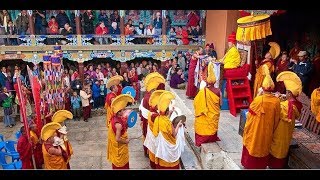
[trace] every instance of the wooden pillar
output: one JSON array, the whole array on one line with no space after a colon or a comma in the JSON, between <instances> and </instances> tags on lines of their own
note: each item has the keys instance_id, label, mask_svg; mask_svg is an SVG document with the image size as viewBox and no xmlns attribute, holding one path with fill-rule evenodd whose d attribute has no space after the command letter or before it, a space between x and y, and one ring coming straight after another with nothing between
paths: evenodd
<instances>
[{"instance_id":1,"label":"wooden pillar","mask_svg":"<svg viewBox=\"0 0 320 180\"><path fill-rule=\"evenodd\" d=\"M30 33L31 35L35 35L35 29L34 25L33 14L32 10L28 10L29 25Z\"/></svg>"},{"instance_id":2,"label":"wooden pillar","mask_svg":"<svg viewBox=\"0 0 320 180\"><path fill-rule=\"evenodd\" d=\"M120 10L120 34L123 35L124 35L124 18L125 10Z\"/></svg>"},{"instance_id":3,"label":"wooden pillar","mask_svg":"<svg viewBox=\"0 0 320 180\"><path fill-rule=\"evenodd\" d=\"M81 25L80 14L80 10L75 10L75 17L76 29L76 33L77 35L81 35L82 34L81 31Z\"/></svg>"},{"instance_id":4,"label":"wooden pillar","mask_svg":"<svg viewBox=\"0 0 320 180\"><path fill-rule=\"evenodd\" d=\"M227 39L228 35L230 35L232 31L236 32L237 28L237 20L239 17L239 11L237 10L207 10L206 17L206 23L205 21L206 29L206 35L205 40L206 38L206 43L213 43L218 56L217 59L218 59L222 58L225 54L227 46ZM215 24L217 25L219 26L215 26Z\"/></svg>"},{"instance_id":5,"label":"wooden pillar","mask_svg":"<svg viewBox=\"0 0 320 180\"><path fill-rule=\"evenodd\" d=\"M79 73L82 83L84 79L84 66L83 62L78 62L78 65Z\"/></svg>"},{"instance_id":6,"label":"wooden pillar","mask_svg":"<svg viewBox=\"0 0 320 180\"><path fill-rule=\"evenodd\" d=\"M202 28L201 26L202 31L202 35L206 35L206 16L207 10L206 12L205 10L204 15L201 16L201 22Z\"/></svg>"},{"instance_id":7,"label":"wooden pillar","mask_svg":"<svg viewBox=\"0 0 320 180\"><path fill-rule=\"evenodd\" d=\"M165 16L166 11L164 9L162 12L162 35L166 35L167 24L166 21L166 14Z\"/></svg>"}]
</instances>

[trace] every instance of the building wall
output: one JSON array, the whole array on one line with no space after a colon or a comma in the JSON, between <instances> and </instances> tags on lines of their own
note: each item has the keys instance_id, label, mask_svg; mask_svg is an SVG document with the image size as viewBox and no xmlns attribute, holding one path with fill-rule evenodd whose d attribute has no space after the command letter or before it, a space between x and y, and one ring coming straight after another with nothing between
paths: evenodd
<instances>
[{"instance_id":1,"label":"building wall","mask_svg":"<svg viewBox=\"0 0 320 180\"><path fill-rule=\"evenodd\" d=\"M209 43L213 43L215 47L215 49L217 53L218 59L222 58L224 56L226 48L227 48L227 39L228 35L232 33L232 31L236 31L237 27L237 23L236 22L240 15L239 11L237 10L207 10L206 19L206 44Z\"/></svg>"}]
</instances>

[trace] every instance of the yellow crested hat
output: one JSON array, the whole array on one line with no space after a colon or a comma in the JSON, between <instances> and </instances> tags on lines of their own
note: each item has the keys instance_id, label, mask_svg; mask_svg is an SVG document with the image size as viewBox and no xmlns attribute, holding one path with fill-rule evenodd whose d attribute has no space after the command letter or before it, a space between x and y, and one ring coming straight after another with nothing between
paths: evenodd
<instances>
[{"instance_id":1,"label":"yellow crested hat","mask_svg":"<svg viewBox=\"0 0 320 180\"><path fill-rule=\"evenodd\" d=\"M112 77L108 80L107 85L108 90L111 86L120 84L120 83L123 79L123 77L118 75Z\"/></svg>"},{"instance_id":2,"label":"yellow crested hat","mask_svg":"<svg viewBox=\"0 0 320 180\"><path fill-rule=\"evenodd\" d=\"M159 77L164 79L165 80L163 76L159 73L157 72L152 72L154 73L149 73L146 77L144 81L145 88L150 81L150 79L154 78L155 77Z\"/></svg>"},{"instance_id":3,"label":"yellow crested hat","mask_svg":"<svg viewBox=\"0 0 320 180\"><path fill-rule=\"evenodd\" d=\"M276 79L277 82L282 81L283 81L286 88L286 90L287 90L291 91L294 96L299 96L302 91L302 83L300 79L294 72L288 71L284 71L279 74Z\"/></svg>"},{"instance_id":4,"label":"yellow crested hat","mask_svg":"<svg viewBox=\"0 0 320 180\"><path fill-rule=\"evenodd\" d=\"M269 51L272 56L273 59L276 59L280 54L281 49L280 48L279 44L275 42L269 42L268 45L270 46L270 50Z\"/></svg>"},{"instance_id":5,"label":"yellow crested hat","mask_svg":"<svg viewBox=\"0 0 320 180\"><path fill-rule=\"evenodd\" d=\"M212 84L216 82L216 79L214 71L214 67L212 62L209 62L208 67L208 72L207 83Z\"/></svg>"},{"instance_id":6,"label":"yellow crested hat","mask_svg":"<svg viewBox=\"0 0 320 180\"><path fill-rule=\"evenodd\" d=\"M148 91L148 92L152 90L152 89L156 89L160 84L165 83L165 81L163 77L156 76L151 78L150 79L146 87L146 91Z\"/></svg>"},{"instance_id":7,"label":"yellow crested hat","mask_svg":"<svg viewBox=\"0 0 320 180\"><path fill-rule=\"evenodd\" d=\"M164 92L160 95L159 100L157 104L158 110L161 112L165 112L169 106L172 99L173 100L175 97L173 93L169 91L166 91Z\"/></svg>"},{"instance_id":8,"label":"yellow crested hat","mask_svg":"<svg viewBox=\"0 0 320 180\"><path fill-rule=\"evenodd\" d=\"M55 112L52 117L52 122L56 122L59 123L63 122L67 119L73 119L73 115L70 111L64 110L60 110L56 112Z\"/></svg>"},{"instance_id":9,"label":"yellow crested hat","mask_svg":"<svg viewBox=\"0 0 320 180\"><path fill-rule=\"evenodd\" d=\"M41 139L45 141L50 137L53 136L53 135L56 131L57 130L61 128L62 127L59 123L55 122L50 122L52 123L49 123L42 127L41 134Z\"/></svg>"},{"instance_id":10,"label":"yellow crested hat","mask_svg":"<svg viewBox=\"0 0 320 180\"><path fill-rule=\"evenodd\" d=\"M160 96L164 91L165 93L165 90L157 90L153 92L150 96L149 100L149 104L151 107L155 107L157 104L159 100Z\"/></svg>"},{"instance_id":11,"label":"yellow crested hat","mask_svg":"<svg viewBox=\"0 0 320 180\"><path fill-rule=\"evenodd\" d=\"M267 65L263 65L263 71L265 75L264 80L263 78L262 86L263 90L268 91L269 91L273 90L275 86L273 81L270 75L269 69Z\"/></svg>"},{"instance_id":12,"label":"yellow crested hat","mask_svg":"<svg viewBox=\"0 0 320 180\"><path fill-rule=\"evenodd\" d=\"M119 111L123 109L127 106L128 102L132 103L134 102L134 98L130 95L126 94L122 94L118 96L112 101L111 106L111 108L113 112L113 113L117 113Z\"/></svg>"}]
</instances>

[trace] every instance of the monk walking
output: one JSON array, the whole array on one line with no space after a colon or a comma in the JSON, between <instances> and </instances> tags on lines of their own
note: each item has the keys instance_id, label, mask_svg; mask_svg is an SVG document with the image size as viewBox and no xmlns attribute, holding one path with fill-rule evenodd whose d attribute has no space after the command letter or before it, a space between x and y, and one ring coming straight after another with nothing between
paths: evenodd
<instances>
[{"instance_id":1,"label":"monk walking","mask_svg":"<svg viewBox=\"0 0 320 180\"><path fill-rule=\"evenodd\" d=\"M149 159L150 161L150 166L152 169L156 169L155 158L155 147L156 145L155 138L152 132L154 124L154 121L157 116L159 116L157 105L159 100L160 95L164 92L166 92L163 90L157 90L153 92L150 97L149 102L150 111L148 115L148 127L146 137L144 142L144 146L148 148Z\"/></svg>"},{"instance_id":2,"label":"monk walking","mask_svg":"<svg viewBox=\"0 0 320 180\"><path fill-rule=\"evenodd\" d=\"M264 169L268 166L269 154L271 146L273 134L278 125L280 116L280 100L271 93L274 88L274 84L269 73L267 64L263 66L265 77L262 84L263 94L254 98L253 102L250 105L246 123L244 128L243 141L243 149L242 153L241 164L247 169Z\"/></svg>"},{"instance_id":3,"label":"monk walking","mask_svg":"<svg viewBox=\"0 0 320 180\"><path fill-rule=\"evenodd\" d=\"M217 135L219 121L220 113L220 107L222 103L220 98L221 94L220 89L213 87L216 80L213 68L213 64L211 61L208 66L207 88L200 89L194 100L195 116L195 122L194 126L195 130L195 142L196 146L201 146L202 143L206 143L218 141L220 140Z\"/></svg>"},{"instance_id":4,"label":"monk walking","mask_svg":"<svg viewBox=\"0 0 320 180\"><path fill-rule=\"evenodd\" d=\"M128 144L129 142L127 128L127 120L123 119L123 115L124 109L130 101L131 104L135 101L131 95L124 94L116 97L113 101L111 105L111 108L113 112L113 115L111 119L111 122L109 130L110 132L108 138L108 142L110 143L108 146L108 159L112 164L112 168L115 169L129 169L129 149Z\"/></svg>"},{"instance_id":5,"label":"monk walking","mask_svg":"<svg viewBox=\"0 0 320 180\"><path fill-rule=\"evenodd\" d=\"M165 82L165 80L163 76L157 72L155 72L147 75L144 82L145 84L146 92L142 100L139 108L140 112L140 115L142 123L142 129L144 140L145 138L147 133L148 121L148 114L150 110L149 101L151 94L158 88L160 84L164 84ZM146 147L144 145L143 147L145 156L148 157L148 152Z\"/></svg>"}]
</instances>

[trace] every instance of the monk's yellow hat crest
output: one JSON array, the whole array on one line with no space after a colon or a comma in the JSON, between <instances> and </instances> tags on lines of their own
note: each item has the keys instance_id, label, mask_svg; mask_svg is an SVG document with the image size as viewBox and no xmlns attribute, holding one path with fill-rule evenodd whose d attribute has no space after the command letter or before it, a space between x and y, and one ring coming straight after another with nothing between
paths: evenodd
<instances>
[{"instance_id":1,"label":"monk's yellow hat crest","mask_svg":"<svg viewBox=\"0 0 320 180\"><path fill-rule=\"evenodd\" d=\"M165 112L169 106L171 101L174 99L175 99L175 95L171 92L170 91L166 91L164 92L160 95L159 100L157 104L158 110L161 112Z\"/></svg>"},{"instance_id":2,"label":"monk's yellow hat crest","mask_svg":"<svg viewBox=\"0 0 320 180\"><path fill-rule=\"evenodd\" d=\"M41 134L41 140L42 138L45 142L49 137L53 136L53 135L56 131L57 130L61 128L62 127L59 123L55 122L50 122L52 123L49 123L42 127Z\"/></svg>"},{"instance_id":3,"label":"monk's yellow hat crest","mask_svg":"<svg viewBox=\"0 0 320 180\"><path fill-rule=\"evenodd\" d=\"M165 90L157 90L153 92L152 93L149 99L149 104L151 107L155 107L158 103L160 96L164 91L165 93Z\"/></svg>"},{"instance_id":4,"label":"monk's yellow hat crest","mask_svg":"<svg viewBox=\"0 0 320 180\"><path fill-rule=\"evenodd\" d=\"M134 98L130 95L126 94L122 94L118 96L112 101L111 106L111 108L114 114L115 113L116 113L121 110L125 108L129 102L132 103L134 102Z\"/></svg>"}]
</instances>

